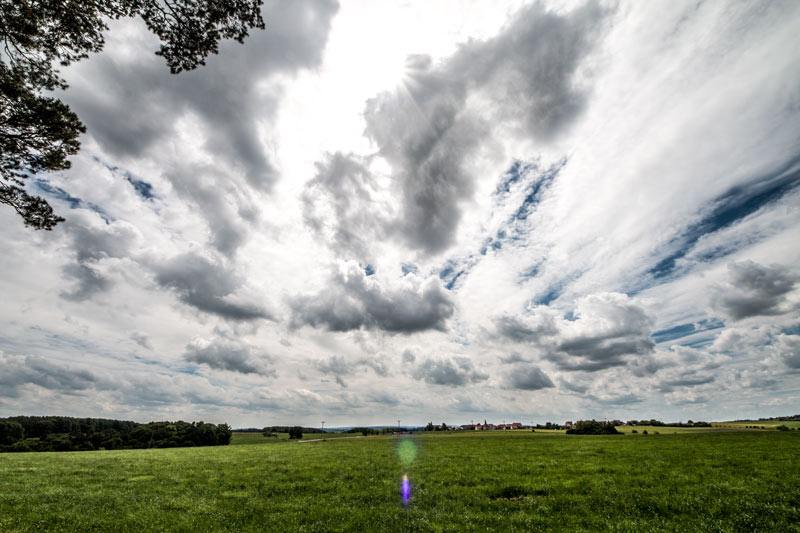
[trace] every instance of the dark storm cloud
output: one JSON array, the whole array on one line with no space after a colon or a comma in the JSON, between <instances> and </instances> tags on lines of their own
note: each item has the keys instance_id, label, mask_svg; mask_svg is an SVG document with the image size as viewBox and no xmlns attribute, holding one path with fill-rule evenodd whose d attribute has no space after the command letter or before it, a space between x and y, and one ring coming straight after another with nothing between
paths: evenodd
<instances>
[{"instance_id":1,"label":"dark storm cloud","mask_svg":"<svg viewBox=\"0 0 800 533\"><path fill-rule=\"evenodd\" d=\"M790 305L787 301L787 295L792 292L800 277L782 265L763 266L751 261L729 263L728 268L730 282L728 286L714 288L711 300L712 306L735 320L739 320L756 316L767 316L784 314L796 310L796 306Z\"/></svg>"},{"instance_id":2,"label":"dark storm cloud","mask_svg":"<svg viewBox=\"0 0 800 533\"><path fill-rule=\"evenodd\" d=\"M407 68L412 79L407 83L408 93L383 93L368 101L365 113L367 124L366 134L379 146L380 152L391 164L402 188L402 212L396 232L410 246L432 254L444 250L452 243L461 215L460 204L472 196L475 178L470 171L470 161L490 140L495 123L511 124L528 136L542 143L551 140L570 127L586 106L587 92L576 83L575 76L582 61L591 50L603 25L605 11L596 3L590 3L569 13L559 14L547 11L540 2L519 11L510 23L494 38L483 41L469 41L444 63L434 65L428 56L410 56ZM472 96L487 98L489 105L483 114L467 109L467 100Z\"/></svg>"},{"instance_id":3,"label":"dark storm cloud","mask_svg":"<svg viewBox=\"0 0 800 533\"><path fill-rule=\"evenodd\" d=\"M377 204L374 199L375 181L367 166L369 162L353 154L328 154L323 162L316 162L317 175L307 183L302 196L304 222L341 257L363 261L370 260L368 242L377 240L384 234L385 214L386 210Z\"/></svg>"},{"instance_id":4,"label":"dark storm cloud","mask_svg":"<svg viewBox=\"0 0 800 533\"><path fill-rule=\"evenodd\" d=\"M289 303L293 313L292 324L296 327L304 324L326 328L332 331L348 331L360 329L376 329L394 333L408 334L432 329L446 331L446 322L454 313L454 304L437 279L423 280L406 276L398 286L385 287L372 276L368 276L355 263L348 263L333 274L327 285L326 289L315 295L294 297Z\"/></svg>"},{"instance_id":5,"label":"dark storm cloud","mask_svg":"<svg viewBox=\"0 0 800 533\"><path fill-rule=\"evenodd\" d=\"M6 355L0 352L0 389L3 397L17 397L19 387L30 384L51 390L69 394L93 388L100 382L99 378L89 371L77 369L51 362L42 357L32 356L16 356Z\"/></svg>"},{"instance_id":6,"label":"dark storm cloud","mask_svg":"<svg viewBox=\"0 0 800 533\"><path fill-rule=\"evenodd\" d=\"M236 297L236 293L242 286L242 281L238 275L218 261L199 254L190 252L175 257L165 263L153 267L156 281L160 286L172 290L182 302L204 312L216 315L228 320L239 321L247 321L261 319L274 319L266 309L254 303L241 301Z\"/></svg>"},{"instance_id":7,"label":"dark storm cloud","mask_svg":"<svg viewBox=\"0 0 800 533\"><path fill-rule=\"evenodd\" d=\"M505 388L524 390L530 390L530 391L554 387L552 380L540 369L536 366L520 364L506 374L506 379Z\"/></svg>"},{"instance_id":8,"label":"dark storm cloud","mask_svg":"<svg viewBox=\"0 0 800 533\"><path fill-rule=\"evenodd\" d=\"M84 301L111 288L114 283L100 271L98 263L109 258L122 258L127 256L137 239L138 233L133 227L123 222L102 223L94 217L87 214L77 214L64 223L64 227L71 239L76 262L63 265L62 271L66 278L74 281L75 285L61 292L60 297L73 301Z\"/></svg>"},{"instance_id":9,"label":"dark storm cloud","mask_svg":"<svg viewBox=\"0 0 800 533\"><path fill-rule=\"evenodd\" d=\"M211 368L249 374L258 374L275 377L275 371L266 367L267 363L272 363L274 359L264 354L259 354L249 345L225 339L215 339L209 342L201 340L197 340L186 346L184 356L185 361L208 365Z\"/></svg>"},{"instance_id":10,"label":"dark storm cloud","mask_svg":"<svg viewBox=\"0 0 800 533\"><path fill-rule=\"evenodd\" d=\"M426 358L412 371L411 375L414 379L432 384L451 386L463 386L469 383L473 383L487 380L489 376L475 369L472 364L469 358L457 356L447 358L439 359Z\"/></svg>"}]
</instances>

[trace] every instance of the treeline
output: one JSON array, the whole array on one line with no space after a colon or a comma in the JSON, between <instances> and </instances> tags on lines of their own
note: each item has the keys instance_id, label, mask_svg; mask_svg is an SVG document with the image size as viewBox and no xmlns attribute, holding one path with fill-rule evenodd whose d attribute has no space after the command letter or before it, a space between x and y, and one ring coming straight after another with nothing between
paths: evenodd
<instances>
[{"instance_id":1,"label":"treeline","mask_svg":"<svg viewBox=\"0 0 800 533\"><path fill-rule=\"evenodd\" d=\"M406 428L390 427L380 428L358 427L354 427L343 432L355 434L359 433L363 435L363 436L372 435L391 434L397 432L405 432L410 431Z\"/></svg>"},{"instance_id":2,"label":"treeline","mask_svg":"<svg viewBox=\"0 0 800 533\"><path fill-rule=\"evenodd\" d=\"M763 420L784 421L800 421L800 413L795 415L782 416L770 417L761 417L757 420L761 421ZM746 422L752 419L744 419L742 420L736 420L736 422Z\"/></svg>"},{"instance_id":3,"label":"treeline","mask_svg":"<svg viewBox=\"0 0 800 533\"><path fill-rule=\"evenodd\" d=\"M120 420L50 416L18 416L0 419L0 452L57 451L75 451L184 447L226 445L230 443L232 432L227 424L214 424L202 422L166 421L143 424Z\"/></svg>"},{"instance_id":4,"label":"treeline","mask_svg":"<svg viewBox=\"0 0 800 533\"><path fill-rule=\"evenodd\" d=\"M648 420L629 420L624 425L631 426L647 426L670 427L712 427L710 423L703 421L695 421L689 420L685 423L681 422L673 422L667 423L654 419ZM613 421L614 425L623 425L621 421L617 420Z\"/></svg>"},{"instance_id":5,"label":"treeline","mask_svg":"<svg viewBox=\"0 0 800 533\"><path fill-rule=\"evenodd\" d=\"M302 433L310 433L314 434L319 433L327 433L319 428L310 428L298 426L268 426L256 431L262 432L264 433L268 432L273 433L289 433L291 429L299 427Z\"/></svg>"}]
</instances>

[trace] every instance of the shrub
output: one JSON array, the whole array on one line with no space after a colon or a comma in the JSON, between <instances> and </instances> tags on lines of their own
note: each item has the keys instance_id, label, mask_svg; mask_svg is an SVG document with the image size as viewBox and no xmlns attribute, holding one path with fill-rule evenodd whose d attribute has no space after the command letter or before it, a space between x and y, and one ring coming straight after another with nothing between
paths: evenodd
<instances>
[{"instance_id":1,"label":"shrub","mask_svg":"<svg viewBox=\"0 0 800 533\"><path fill-rule=\"evenodd\" d=\"M779 431L789 431L790 429L788 426L784 425L780 425L775 428Z\"/></svg>"},{"instance_id":2,"label":"shrub","mask_svg":"<svg viewBox=\"0 0 800 533\"><path fill-rule=\"evenodd\" d=\"M613 424L608 422L598 422L593 420L591 421L579 421L574 428L567 430L567 434L591 435L614 434L620 434L619 432Z\"/></svg>"},{"instance_id":3,"label":"shrub","mask_svg":"<svg viewBox=\"0 0 800 533\"><path fill-rule=\"evenodd\" d=\"M289 429L289 439L302 439L302 428L299 426L295 426Z\"/></svg>"},{"instance_id":4,"label":"shrub","mask_svg":"<svg viewBox=\"0 0 800 533\"><path fill-rule=\"evenodd\" d=\"M644 435L647 435L648 433L647 429L646 431L645 429L643 432Z\"/></svg>"}]
</instances>

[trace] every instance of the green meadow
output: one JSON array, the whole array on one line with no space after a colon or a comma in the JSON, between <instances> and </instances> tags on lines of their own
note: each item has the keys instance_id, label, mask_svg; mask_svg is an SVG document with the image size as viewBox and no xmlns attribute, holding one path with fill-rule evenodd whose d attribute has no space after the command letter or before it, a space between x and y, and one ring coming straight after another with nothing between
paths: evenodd
<instances>
[{"instance_id":1,"label":"green meadow","mask_svg":"<svg viewBox=\"0 0 800 533\"><path fill-rule=\"evenodd\" d=\"M83 452L0 454L0 531L537 531L541 530L688 531L799 531L800 515L800 432L653 429L659 433L609 436L574 436L556 432L465 432L420 434L409 437L332 438L314 443L236 434L231 446L218 447ZM404 473L412 483L412 495L408 507L403 506L399 487Z\"/></svg>"}]
</instances>

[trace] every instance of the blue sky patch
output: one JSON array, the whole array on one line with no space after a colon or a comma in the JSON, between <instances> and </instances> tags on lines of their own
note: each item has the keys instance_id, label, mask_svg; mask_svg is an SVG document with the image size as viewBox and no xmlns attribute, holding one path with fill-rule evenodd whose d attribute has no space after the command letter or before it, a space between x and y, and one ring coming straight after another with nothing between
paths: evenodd
<instances>
[{"instance_id":1,"label":"blue sky patch","mask_svg":"<svg viewBox=\"0 0 800 533\"><path fill-rule=\"evenodd\" d=\"M763 208L777 201L800 185L800 168L797 167L800 159L796 158L776 172L750 185L734 187L713 202L711 210L696 222L688 226L684 232L672 240L675 250L661 260L646 273L657 279L670 276L678 270L677 262L688 254L701 237L728 227ZM709 260L719 258L735 250L731 249L719 248L716 254L711 254Z\"/></svg>"},{"instance_id":2,"label":"blue sky patch","mask_svg":"<svg viewBox=\"0 0 800 533\"><path fill-rule=\"evenodd\" d=\"M102 208L91 202L85 202L81 199L71 195L63 189L53 185L46 180L39 178L35 180L35 184L41 191L54 198L62 201L68 204L71 209L85 208L96 212L107 224L114 220Z\"/></svg>"},{"instance_id":3,"label":"blue sky patch","mask_svg":"<svg viewBox=\"0 0 800 533\"><path fill-rule=\"evenodd\" d=\"M724 322L716 318L705 319L695 322L681 324L665 329L654 332L652 335L653 340L658 344L675 340L699 333L719 329L724 327Z\"/></svg>"},{"instance_id":4,"label":"blue sky patch","mask_svg":"<svg viewBox=\"0 0 800 533\"><path fill-rule=\"evenodd\" d=\"M153 189L152 184L145 181L134 178L131 174L125 172L124 175L126 180L132 185L134 189L140 196L146 200L151 200L156 197L153 193Z\"/></svg>"}]
</instances>

